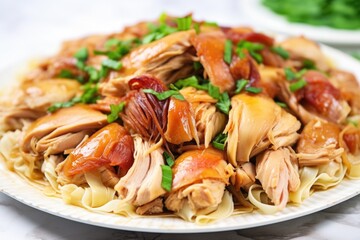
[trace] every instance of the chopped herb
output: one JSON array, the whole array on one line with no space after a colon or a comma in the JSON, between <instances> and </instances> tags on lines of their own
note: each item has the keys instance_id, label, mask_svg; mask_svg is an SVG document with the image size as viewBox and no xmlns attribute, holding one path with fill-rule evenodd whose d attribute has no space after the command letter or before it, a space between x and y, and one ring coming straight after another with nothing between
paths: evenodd
<instances>
[{"instance_id":1,"label":"chopped herb","mask_svg":"<svg viewBox=\"0 0 360 240\"><path fill-rule=\"evenodd\" d=\"M285 49L279 46L275 46L277 47L273 47L272 46L271 51L277 54L283 58L284 59L288 59L290 55L289 56L289 52L285 50Z\"/></svg>"},{"instance_id":2,"label":"chopped herb","mask_svg":"<svg viewBox=\"0 0 360 240\"><path fill-rule=\"evenodd\" d=\"M211 84L209 84L208 87L208 91L209 95L215 99L216 99L220 100L221 96L219 87L217 87Z\"/></svg>"},{"instance_id":3,"label":"chopped herb","mask_svg":"<svg viewBox=\"0 0 360 240\"><path fill-rule=\"evenodd\" d=\"M301 78L307 71L307 69L303 69L298 72L295 72L290 69L292 68L285 68L284 70L286 78L286 79L290 81Z\"/></svg>"},{"instance_id":4,"label":"chopped herb","mask_svg":"<svg viewBox=\"0 0 360 240\"><path fill-rule=\"evenodd\" d=\"M200 32L200 24L198 23L193 23L193 26L196 32L196 34L199 34Z\"/></svg>"},{"instance_id":5,"label":"chopped herb","mask_svg":"<svg viewBox=\"0 0 360 240\"><path fill-rule=\"evenodd\" d=\"M298 80L298 81L291 84L290 84L289 88L291 92L294 92L300 89L301 89L307 85L307 83L305 79L302 79Z\"/></svg>"},{"instance_id":6,"label":"chopped herb","mask_svg":"<svg viewBox=\"0 0 360 240\"><path fill-rule=\"evenodd\" d=\"M68 70L64 69L63 69L58 76L59 78L63 78L74 79L74 76L72 72Z\"/></svg>"},{"instance_id":7,"label":"chopped herb","mask_svg":"<svg viewBox=\"0 0 360 240\"><path fill-rule=\"evenodd\" d=\"M86 66L84 62L82 61L77 60L76 63L77 68L81 70L84 70Z\"/></svg>"},{"instance_id":8,"label":"chopped herb","mask_svg":"<svg viewBox=\"0 0 360 240\"><path fill-rule=\"evenodd\" d=\"M224 61L229 64L231 63L232 57L232 42L231 40L227 40L225 41L224 54Z\"/></svg>"},{"instance_id":9,"label":"chopped herb","mask_svg":"<svg viewBox=\"0 0 360 240\"><path fill-rule=\"evenodd\" d=\"M125 102L121 102L121 103L117 105L113 104L110 105L110 108L111 112L108 116L107 114L107 120L110 124L111 123L118 119L119 117L119 113L123 111L125 104Z\"/></svg>"},{"instance_id":10,"label":"chopped herb","mask_svg":"<svg viewBox=\"0 0 360 240\"><path fill-rule=\"evenodd\" d=\"M262 88L254 87L247 87L244 89L248 92L252 93L257 94L261 92L262 92Z\"/></svg>"},{"instance_id":11,"label":"chopped herb","mask_svg":"<svg viewBox=\"0 0 360 240\"><path fill-rule=\"evenodd\" d=\"M217 135L212 142L212 145L216 148L220 150L224 150L225 148L225 144L228 136L226 135L228 134L221 133Z\"/></svg>"},{"instance_id":12,"label":"chopped herb","mask_svg":"<svg viewBox=\"0 0 360 240\"><path fill-rule=\"evenodd\" d=\"M143 89L144 94L145 93L148 93L153 95L157 97L158 100L164 100L170 97L173 97L179 100L185 100L185 99L178 91L174 90L169 90L162 92L156 92L155 90L151 89Z\"/></svg>"},{"instance_id":13,"label":"chopped herb","mask_svg":"<svg viewBox=\"0 0 360 240\"><path fill-rule=\"evenodd\" d=\"M177 20L178 30L181 31L189 30L191 27L192 21L192 17L190 16L186 16L188 17L181 18L177 18Z\"/></svg>"},{"instance_id":14,"label":"chopped herb","mask_svg":"<svg viewBox=\"0 0 360 240\"><path fill-rule=\"evenodd\" d=\"M204 67L202 65L200 62L196 61L193 63L194 70L198 70Z\"/></svg>"},{"instance_id":15,"label":"chopped herb","mask_svg":"<svg viewBox=\"0 0 360 240\"><path fill-rule=\"evenodd\" d=\"M245 87L249 82L248 80L242 79L237 81L236 82L236 88L235 93L240 93Z\"/></svg>"},{"instance_id":16,"label":"chopped herb","mask_svg":"<svg viewBox=\"0 0 360 240\"><path fill-rule=\"evenodd\" d=\"M169 167L172 167L174 164L174 160L170 154L168 152L164 151L163 153L163 157Z\"/></svg>"},{"instance_id":17,"label":"chopped herb","mask_svg":"<svg viewBox=\"0 0 360 240\"><path fill-rule=\"evenodd\" d=\"M206 21L203 23L206 27L207 26L219 27L218 23L214 22Z\"/></svg>"},{"instance_id":18,"label":"chopped herb","mask_svg":"<svg viewBox=\"0 0 360 240\"><path fill-rule=\"evenodd\" d=\"M305 59L303 62L303 68L308 69L316 69L315 63L312 61L308 59Z\"/></svg>"},{"instance_id":19,"label":"chopped herb","mask_svg":"<svg viewBox=\"0 0 360 240\"><path fill-rule=\"evenodd\" d=\"M121 62L110 59L106 59L102 62L102 66L112 69L117 70L121 69L122 65L122 63Z\"/></svg>"},{"instance_id":20,"label":"chopped herb","mask_svg":"<svg viewBox=\"0 0 360 240\"><path fill-rule=\"evenodd\" d=\"M186 87L193 87L200 90L208 90L208 86L209 85L205 84L200 85L199 82L198 78L196 76L192 76L184 79L181 79L174 83L174 86L178 89L180 89Z\"/></svg>"},{"instance_id":21,"label":"chopped herb","mask_svg":"<svg viewBox=\"0 0 360 240\"><path fill-rule=\"evenodd\" d=\"M230 108L231 104L229 96L227 92L223 92L225 93L222 93L216 104L216 107L222 112L228 115L229 113Z\"/></svg>"},{"instance_id":22,"label":"chopped herb","mask_svg":"<svg viewBox=\"0 0 360 240\"><path fill-rule=\"evenodd\" d=\"M264 49L264 45L259 43L255 43L243 40L237 44L236 52L241 60L243 57L244 59L245 55L244 50L247 50L252 57L259 63L262 63L263 59L262 56L258 52Z\"/></svg>"},{"instance_id":23,"label":"chopped herb","mask_svg":"<svg viewBox=\"0 0 360 240\"><path fill-rule=\"evenodd\" d=\"M98 70L93 67L89 66L87 66L83 69L89 74L89 81L93 83L98 82L100 78L100 75Z\"/></svg>"},{"instance_id":24,"label":"chopped herb","mask_svg":"<svg viewBox=\"0 0 360 240\"><path fill-rule=\"evenodd\" d=\"M120 41L122 40L114 39L109 39L104 45L106 49L105 51L99 50L95 50L94 53L96 55L105 55L109 57L110 59L115 60L119 60L125 55L130 52L131 48L135 45L136 45L135 40L137 39L126 40Z\"/></svg>"},{"instance_id":25,"label":"chopped herb","mask_svg":"<svg viewBox=\"0 0 360 240\"><path fill-rule=\"evenodd\" d=\"M167 15L164 11L159 17L158 21L162 24L165 24L166 23Z\"/></svg>"},{"instance_id":26,"label":"chopped herb","mask_svg":"<svg viewBox=\"0 0 360 240\"><path fill-rule=\"evenodd\" d=\"M357 121L353 119L347 118L346 121L348 124L352 124L354 127L358 127L359 125L359 121Z\"/></svg>"},{"instance_id":27,"label":"chopped herb","mask_svg":"<svg viewBox=\"0 0 360 240\"><path fill-rule=\"evenodd\" d=\"M171 191L172 183L172 170L170 166L165 165L161 165L162 173L162 179L161 184L162 188L169 192Z\"/></svg>"},{"instance_id":28,"label":"chopped herb","mask_svg":"<svg viewBox=\"0 0 360 240\"><path fill-rule=\"evenodd\" d=\"M168 35L177 31L177 29L170 26L164 23L157 25L151 23L149 24L148 25L149 32L147 35L146 34L142 40L142 44L146 44L151 42L162 38Z\"/></svg>"},{"instance_id":29,"label":"chopped herb","mask_svg":"<svg viewBox=\"0 0 360 240\"><path fill-rule=\"evenodd\" d=\"M281 107L283 108L287 108L287 104L283 102L276 101L275 103Z\"/></svg>"},{"instance_id":30,"label":"chopped herb","mask_svg":"<svg viewBox=\"0 0 360 240\"><path fill-rule=\"evenodd\" d=\"M75 58L79 61L83 62L87 60L88 58L88 49L84 47L84 48L79 49L74 55Z\"/></svg>"},{"instance_id":31,"label":"chopped herb","mask_svg":"<svg viewBox=\"0 0 360 240\"><path fill-rule=\"evenodd\" d=\"M65 108L73 106L75 103L76 102L69 101L67 102L60 102L52 104L47 110L47 111L51 113L56 111L61 108Z\"/></svg>"}]
</instances>

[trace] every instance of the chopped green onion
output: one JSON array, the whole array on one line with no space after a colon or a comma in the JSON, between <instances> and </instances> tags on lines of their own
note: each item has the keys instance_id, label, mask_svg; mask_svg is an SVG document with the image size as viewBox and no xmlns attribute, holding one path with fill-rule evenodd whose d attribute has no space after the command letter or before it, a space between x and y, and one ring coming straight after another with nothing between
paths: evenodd
<instances>
[{"instance_id":1,"label":"chopped green onion","mask_svg":"<svg viewBox=\"0 0 360 240\"><path fill-rule=\"evenodd\" d=\"M283 58L284 59L288 59L290 55L289 56L289 52L285 50L285 49L279 46L275 46L277 47L273 47L272 46L271 51L277 54Z\"/></svg>"},{"instance_id":2,"label":"chopped green onion","mask_svg":"<svg viewBox=\"0 0 360 240\"><path fill-rule=\"evenodd\" d=\"M198 23L193 23L193 26L196 32L196 34L199 34L200 32L200 24Z\"/></svg>"},{"instance_id":3,"label":"chopped green onion","mask_svg":"<svg viewBox=\"0 0 360 240\"><path fill-rule=\"evenodd\" d=\"M305 79L302 79L298 80L298 81L291 84L290 84L289 88L291 92L294 92L300 89L301 89L307 85L307 83Z\"/></svg>"},{"instance_id":4,"label":"chopped green onion","mask_svg":"<svg viewBox=\"0 0 360 240\"><path fill-rule=\"evenodd\" d=\"M209 84L208 87L208 91L209 95L215 99L218 99L218 101L221 97L220 91L219 87L217 87L211 84Z\"/></svg>"},{"instance_id":5,"label":"chopped green onion","mask_svg":"<svg viewBox=\"0 0 360 240\"><path fill-rule=\"evenodd\" d=\"M56 111L61 108L65 108L73 106L75 103L71 101L67 101L69 102L60 102L52 104L52 105L46 110L51 113Z\"/></svg>"},{"instance_id":6,"label":"chopped green onion","mask_svg":"<svg viewBox=\"0 0 360 240\"><path fill-rule=\"evenodd\" d=\"M77 68L81 70L84 70L86 66L84 62L79 60L77 60L76 63Z\"/></svg>"},{"instance_id":7,"label":"chopped green onion","mask_svg":"<svg viewBox=\"0 0 360 240\"><path fill-rule=\"evenodd\" d=\"M252 93L257 94L261 92L262 92L262 88L254 87L247 87L244 89L248 92Z\"/></svg>"},{"instance_id":8,"label":"chopped green onion","mask_svg":"<svg viewBox=\"0 0 360 240\"><path fill-rule=\"evenodd\" d=\"M89 78L90 82L96 83L95 82L99 81L100 78L99 71L93 67L89 66L86 66L84 70L89 74Z\"/></svg>"},{"instance_id":9,"label":"chopped green onion","mask_svg":"<svg viewBox=\"0 0 360 240\"><path fill-rule=\"evenodd\" d=\"M181 79L174 83L174 86L178 89L180 89L186 87L193 87L200 90L208 90L208 86L209 85L205 84L200 85L199 82L198 78L196 76L192 76L184 79Z\"/></svg>"},{"instance_id":10,"label":"chopped green onion","mask_svg":"<svg viewBox=\"0 0 360 240\"><path fill-rule=\"evenodd\" d=\"M285 74L287 80L291 81L295 79L296 79L296 75L295 72L292 71L291 68L287 67L289 68L285 68L284 70Z\"/></svg>"},{"instance_id":11,"label":"chopped green onion","mask_svg":"<svg viewBox=\"0 0 360 240\"><path fill-rule=\"evenodd\" d=\"M162 24L165 24L166 23L167 15L164 11L162 14L161 12L161 16L160 14L158 21Z\"/></svg>"},{"instance_id":12,"label":"chopped green onion","mask_svg":"<svg viewBox=\"0 0 360 240\"><path fill-rule=\"evenodd\" d=\"M212 142L212 145L216 148L220 150L224 150L225 148L225 144L228 136L226 135L228 134L221 133L217 135Z\"/></svg>"},{"instance_id":13,"label":"chopped green onion","mask_svg":"<svg viewBox=\"0 0 360 240\"><path fill-rule=\"evenodd\" d=\"M303 62L303 68L308 69L316 69L315 63L311 60L307 59L306 58Z\"/></svg>"},{"instance_id":14,"label":"chopped green onion","mask_svg":"<svg viewBox=\"0 0 360 240\"><path fill-rule=\"evenodd\" d=\"M177 20L178 30L181 31L189 30L191 27L192 21L192 17L190 16L186 16L188 17L181 18L177 18Z\"/></svg>"},{"instance_id":15,"label":"chopped green onion","mask_svg":"<svg viewBox=\"0 0 360 240\"><path fill-rule=\"evenodd\" d=\"M185 99L178 91L174 90L169 90L162 92L156 92L155 90L151 89L143 89L144 94L145 93L148 93L156 96L158 100L164 100L170 97L173 97L179 100L185 100Z\"/></svg>"},{"instance_id":16,"label":"chopped green onion","mask_svg":"<svg viewBox=\"0 0 360 240\"><path fill-rule=\"evenodd\" d=\"M106 59L102 62L102 66L112 69L117 70L121 69L122 65L122 63L111 59Z\"/></svg>"},{"instance_id":17,"label":"chopped green onion","mask_svg":"<svg viewBox=\"0 0 360 240\"><path fill-rule=\"evenodd\" d=\"M354 120L349 118L347 118L346 121L348 124L352 124L354 127L358 127L359 125L359 121Z\"/></svg>"},{"instance_id":18,"label":"chopped green onion","mask_svg":"<svg viewBox=\"0 0 360 240\"><path fill-rule=\"evenodd\" d=\"M218 23L215 22L205 21L203 24L207 26L219 27Z\"/></svg>"},{"instance_id":19,"label":"chopped green onion","mask_svg":"<svg viewBox=\"0 0 360 240\"><path fill-rule=\"evenodd\" d=\"M227 40L225 41L224 54L224 61L229 64L231 63L232 57L232 42L231 40Z\"/></svg>"},{"instance_id":20,"label":"chopped green onion","mask_svg":"<svg viewBox=\"0 0 360 240\"><path fill-rule=\"evenodd\" d=\"M193 63L194 70L196 70L196 71L204 67L202 65L200 62L196 61Z\"/></svg>"},{"instance_id":21,"label":"chopped green onion","mask_svg":"<svg viewBox=\"0 0 360 240\"><path fill-rule=\"evenodd\" d=\"M287 108L287 104L283 102L276 101L275 103L281 107L283 108Z\"/></svg>"},{"instance_id":22,"label":"chopped green onion","mask_svg":"<svg viewBox=\"0 0 360 240\"><path fill-rule=\"evenodd\" d=\"M162 188L169 192L171 191L172 183L172 170L170 166L165 165L161 165L162 173L162 179L161 184Z\"/></svg>"},{"instance_id":23,"label":"chopped green onion","mask_svg":"<svg viewBox=\"0 0 360 240\"><path fill-rule=\"evenodd\" d=\"M113 122L119 118L119 113L122 112L125 106L125 102L121 102L121 103L117 105L113 104L110 105L110 108L111 112L108 116L107 114L107 119L108 123L112 123Z\"/></svg>"},{"instance_id":24,"label":"chopped green onion","mask_svg":"<svg viewBox=\"0 0 360 240\"><path fill-rule=\"evenodd\" d=\"M248 80L242 79L237 81L236 82L236 88L235 93L240 93L245 87L249 82Z\"/></svg>"},{"instance_id":25,"label":"chopped green onion","mask_svg":"<svg viewBox=\"0 0 360 240\"><path fill-rule=\"evenodd\" d=\"M163 157L169 167L172 167L174 164L175 163L173 158L172 157L168 152L164 151L163 153Z\"/></svg>"},{"instance_id":26,"label":"chopped green onion","mask_svg":"<svg viewBox=\"0 0 360 240\"><path fill-rule=\"evenodd\" d=\"M74 55L74 57L78 60L83 62L87 60L88 56L88 49L84 47L84 48L79 49Z\"/></svg>"},{"instance_id":27,"label":"chopped green onion","mask_svg":"<svg viewBox=\"0 0 360 240\"><path fill-rule=\"evenodd\" d=\"M244 52L244 50L247 50L252 57L259 63L262 63L263 60L262 56L258 52L264 49L264 45L259 43L255 43L243 40L237 44L237 47L235 51L239 57L241 59L242 59L246 56Z\"/></svg>"},{"instance_id":28,"label":"chopped green onion","mask_svg":"<svg viewBox=\"0 0 360 240\"><path fill-rule=\"evenodd\" d=\"M231 104L229 96L227 92L223 92L225 93L222 93L215 106L222 112L228 115L229 113L230 108Z\"/></svg>"},{"instance_id":29,"label":"chopped green onion","mask_svg":"<svg viewBox=\"0 0 360 240\"><path fill-rule=\"evenodd\" d=\"M73 79L74 77L73 73L70 71L66 69L63 69L58 76L60 78L64 78Z\"/></svg>"}]
</instances>

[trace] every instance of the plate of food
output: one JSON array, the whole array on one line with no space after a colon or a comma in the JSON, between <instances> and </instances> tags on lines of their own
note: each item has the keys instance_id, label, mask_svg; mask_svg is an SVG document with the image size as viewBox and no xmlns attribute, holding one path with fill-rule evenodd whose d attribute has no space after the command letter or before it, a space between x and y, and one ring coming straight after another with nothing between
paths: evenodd
<instances>
[{"instance_id":1,"label":"plate of food","mask_svg":"<svg viewBox=\"0 0 360 240\"><path fill-rule=\"evenodd\" d=\"M17 72L24 64L1 71L3 89L13 83L1 96L0 141L0 190L15 199L40 210L65 218L89 224L125 230L180 233L221 231L265 225L300 217L337 204L360 193L360 110L359 63L342 52L316 43L304 37L274 38L247 27L227 27L204 21L195 21L192 16L174 17L163 14L157 20L137 23L117 33L91 36L64 42L59 52L34 64L15 82Z\"/></svg>"},{"instance_id":2,"label":"plate of food","mask_svg":"<svg viewBox=\"0 0 360 240\"><path fill-rule=\"evenodd\" d=\"M274 0L243 0L238 2L241 10L250 20L258 25L270 30L284 34L293 35L303 35L314 40L329 44L340 45L359 45L360 41L360 26L359 15L360 7L358 1L347 1L343 0L335 1L330 0L320 1L298 1L288 0L284 1Z\"/></svg>"}]
</instances>

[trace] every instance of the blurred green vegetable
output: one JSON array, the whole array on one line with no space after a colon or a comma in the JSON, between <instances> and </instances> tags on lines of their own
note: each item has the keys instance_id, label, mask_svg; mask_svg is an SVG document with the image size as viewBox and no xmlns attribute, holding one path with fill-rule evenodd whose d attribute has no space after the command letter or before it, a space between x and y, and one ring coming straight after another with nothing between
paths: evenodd
<instances>
[{"instance_id":1,"label":"blurred green vegetable","mask_svg":"<svg viewBox=\"0 0 360 240\"><path fill-rule=\"evenodd\" d=\"M263 4L276 13L284 16L289 22L296 22L319 26L326 26L339 29L347 29L349 30L360 29L360 0L262 0Z\"/></svg>"}]
</instances>

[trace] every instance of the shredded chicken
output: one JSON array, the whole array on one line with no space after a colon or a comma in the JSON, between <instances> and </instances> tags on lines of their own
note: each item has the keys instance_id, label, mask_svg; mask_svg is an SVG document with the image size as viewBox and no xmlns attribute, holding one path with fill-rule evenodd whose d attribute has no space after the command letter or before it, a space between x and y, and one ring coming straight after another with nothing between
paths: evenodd
<instances>
[{"instance_id":1,"label":"shredded chicken","mask_svg":"<svg viewBox=\"0 0 360 240\"><path fill-rule=\"evenodd\" d=\"M242 188L248 190L252 184L254 184L256 179L255 178L256 173L254 164L250 162L244 162L246 163L242 163L235 168L235 172L233 176L231 176L231 184L233 185L234 189L238 191Z\"/></svg>"},{"instance_id":2,"label":"shredded chicken","mask_svg":"<svg viewBox=\"0 0 360 240\"><path fill-rule=\"evenodd\" d=\"M268 150L261 154L257 156L256 161L256 177L261 183L263 188L273 203L281 209L285 207L288 201L289 192L295 192L299 188L300 184L300 180L298 172L298 168L295 157L291 150L287 148L281 148L277 150Z\"/></svg>"},{"instance_id":3,"label":"shredded chicken","mask_svg":"<svg viewBox=\"0 0 360 240\"><path fill-rule=\"evenodd\" d=\"M161 186L162 175L160 166L164 164L164 160L162 156L163 149L159 148L151 149L156 147L138 136L134 136L134 145L135 149L134 156L134 163L125 176L120 179L120 180L114 188L118 192L120 197L132 203L137 206L141 206L148 203L165 194L165 190Z\"/></svg>"},{"instance_id":4,"label":"shredded chicken","mask_svg":"<svg viewBox=\"0 0 360 240\"><path fill-rule=\"evenodd\" d=\"M236 166L240 163L244 162L248 162L250 158L263 151L270 146L275 150L284 146L289 146L295 143L298 138L297 132L300 128L301 124L294 116L288 113L279 106L272 100L263 96L253 96L244 94L240 94L233 97L231 101L232 108L229 114L229 120L224 131L226 133L228 133L228 142L227 152L230 163Z\"/></svg>"},{"instance_id":5,"label":"shredded chicken","mask_svg":"<svg viewBox=\"0 0 360 240\"><path fill-rule=\"evenodd\" d=\"M100 90L103 95L117 96L119 97L124 96L129 89L128 84L129 80L135 77L146 74L159 79L166 84L169 84L177 80L190 75L193 70L193 62L197 58L192 54L190 40L195 34L195 30L190 30L172 34L161 39L145 45L140 46L132 51L122 60L123 68L119 77L111 80L101 85Z\"/></svg>"},{"instance_id":6,"label":"shredded chicken","mask_svg":"<svg viewBox=\"0 0 360 240\"><path fill-rule=\"evenodd\" d=\"M70 149L76 147L86 135L91 135L96 130L104 126L107 122L106 115L92 109L84 105L78 105L68 108L64 108L59 110L53 114L44 116L45 117L40 118L30 125L28 129L27 129L21 142L21 149L26 154L28 153L40 156L44 154L56 154L61 153L67 149Z\"/></svg>"}]
</instances>

